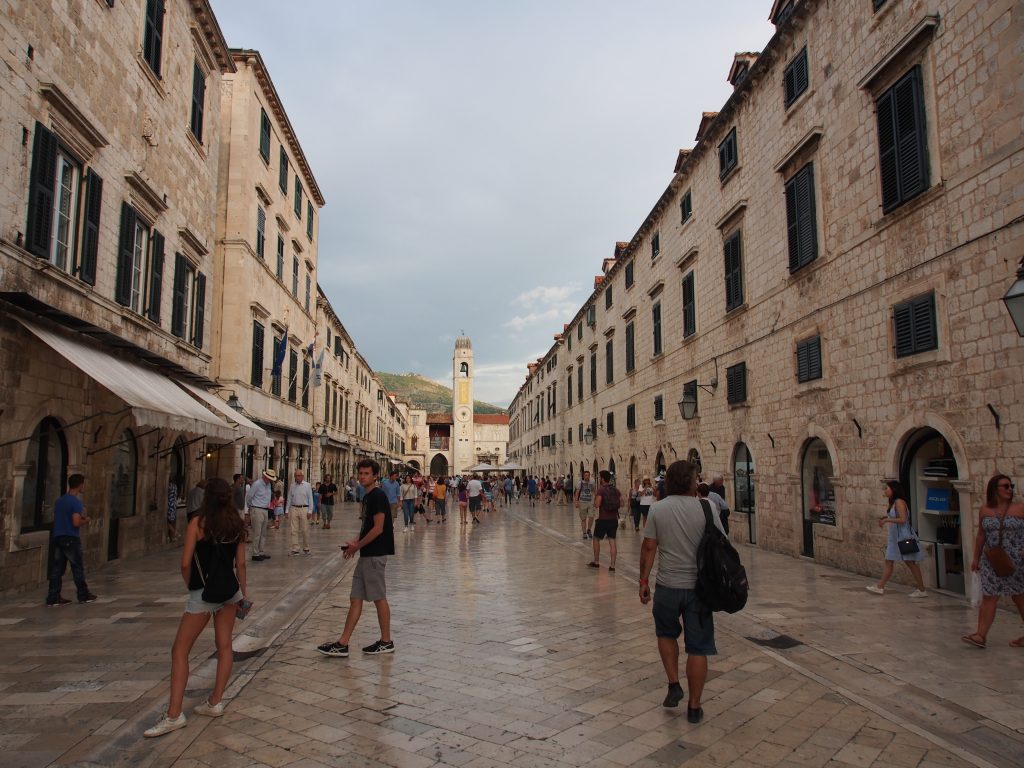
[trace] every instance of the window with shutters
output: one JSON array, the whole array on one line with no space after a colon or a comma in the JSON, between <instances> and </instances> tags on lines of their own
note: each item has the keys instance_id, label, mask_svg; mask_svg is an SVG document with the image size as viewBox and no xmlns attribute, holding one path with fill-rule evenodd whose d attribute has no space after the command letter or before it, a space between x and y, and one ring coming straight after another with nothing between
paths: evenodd
<instances>
[{"instance_id":1,"label":"window with shutters","mask_svg":"<svg viewBox=\"0 0 1024 768\"><path fill-rule=\"evenodd\" d=\"M597 359L596 352L591 352L590 359L590 390L591 394L595 393L597 389Z\"/></svg>"},{"instance_id":2,"label":"window with shutters","mask_svg":"<svg viewBox=\"0 0 1024 768\"><path fill-rule=\"evenodd\" d=\"M613 294L612 287L610 284L605 291L605 306L606 310L611 308L613 304Z\"/></svg>"},{"instance_id":3,"label":"window with shutters","mask_svg":"<svg viewBox=\"0 0 1024 768\"><path fill-rule=\"evenodd\" d=\"M936 309L934 293L929 293L896 305L893 309L895 352L897 358L905 357L938 348Z\"/></svg>"},{"instance_id":4,"label":"window with shutters","mask_svg":"<svg viewBox=\"0 0 1024 768\"><path fill-rule=\"evenodd\" d=\"M263 207L258 204L257 209L256 249L257 256L262 260L265 259L266 220L266 213Z\"/></svg>"},{"instance_id":5,"label":"window with shutters","mask_svg":"<svg viewBox=\"0 0 1024 768\"><path fill-rule=\"evenodd\" d=\"M684 383L682 394L683 400L688 400L698 404L698 388L696 379L691 381ZM699 405L695 405L694 410L695 415L699 415Z\"/></svg>"},{"instance_id":6,"label":"window with shutters","mask_svg":"<svg viewBox=\"0 0 1024 768\"><path fill-rule=\"evenodd\" d=\"M304 304L306 312L310 312L311 304L311 294L312 280L311 276L307 271L305 278L305 293Z\"/></svg>"},{"instance_id":7,"label":"window with shutters","mask_svg":"<svg viewBox=\"0 0 1024 768\"><path fill-rule=\"evenodd\" d=\"M628 404L626 412L626 424L627 430L632 431L636 429L636 409L635 404Z\"/></svg>"},{"instance_id":8,"label":"window with shutters","mask_svg":"<svg viewBox=\"0 0 1024 768\"><path fill-rule=\"evenodd\" d=\"M738 164L738 156L736 128L734 127L718 146L720 173L720 179L724 180Z\"/></svg>"},{"instance_id":9,"label":"window with shutters","mask_svg":"<svg viewBox=\"0 0 1024 768\"><path fill-rule=\"evenodd\" d=\"M302 211L303 189L297 173L294 182L294 210L295 214L301 221Z\"/></svg>"},{"instance_id":10,"label":"window with shutters","mask_svg":"<svg viewBox=\"0 0 1024 768\"><path fill-rule=\"evenodd\" d=\"M341 357L343 354L342 344L342 340L340 336L335 336L334 343L334 351L335 355Z\"/></svg>"},{"instance_id":11,"label":"window with shutters","mask_svg":"<svg viewBox=\"0 0 1024 768\"><path fill-rule=\"evenodd\" d=\"M596 440L598 436L597 423L597 418L592 418L589 429L594 439Z\"/></svg>"},{"instance_id":12,"label":"window with shutters","mask_svg":"<svg viewBox=\"0 0 1024 768\"><path fill-rule=\"evenodd\" d=\"M630 288L634 283L634 263L631 259L626 265L624 271L625 272L624 279L626 289Z\"/></svg>"},{"instance_id":13,"label":"window with shutters","mask_svg":"<svg viewBox=\"0 0 1024 768\"><path fill-rule=\"evenodd\" d=\"M294 348L289 351L288 389L288 401L292 403L296 403L298 399L298 353Z\"/></svg>"},{"instance_id":14,"label":"window with shutters","mask_svg":"<svg viewBox=\"0 0 1024 768\"><path fill-rule=\"evenodd\" d=\"M807 50L805 46L784 69L784 105L788 108L809 86L809 76Z\"/></svg>"},{"instance_id":15,"label":"window with shutters","mask_svg":"<svg viewBox=\"0 0 1024 768\"><path fill-rule=\"evenodd\" d=\"M615 431L614 424L614 413L609 411L606 415L606 431L608 435L612 435Z\"/></svg>"},{"instance_id":16,"label":"window with shutters","mask_svg":"<svg viewBox=\"0 0 1024 768\"><path fill-rule=\"evenodd\" d=\"M294 297L298 298L299 274L300 263L298 256L293 256L292 283L291 291Z\"/></svg>"},{"instance_id":17,"label":"window with shutters","mask_svg":"<svg viewBox=\"0 0 1024 768\"><path fill-rule=\"evenodd\" d=\"M723 248L724 252L724 271L725 281L726 311L728 312L744 304L744 292L742 268L742 253L741 232L737 230L725 240Z\"/></svg>"},{"instance_id":18,"label":"window with shutters","mask_svg":"<svg viewBox=\"0 0 1024 768\"><path fill-rule=\"evenodd\" d=\"M695 277L692 270L683 278L682 285L683 329L683 337L688 338L696 333Z\"/></svg>"},{"instance_id":19,"label":"window with shutters","mask_svg":"<svg viewBox=\"0 0 1024 768\"><path fill-rule=\"evenodd\" d=\"M279 337L275 336L273 340L273 353L272 357L273 365L271 372L271 393L276 396L280 396L282 392L282 373L277 364L280 358L282 346L285 344L285 338L283 334Z\"/></svg>"},{"instance_id":20,"label":"window with shutters","mask_svg":"<svg viewBox=\"0 0 1024 768\"><path fill-rule=\"evenodd\" d=\"M614 379L614 366L613 343L613 339L608 339L606 342L606 384L609 385L613 383Z\"/></svg>"},{"instance_id":21,"label":"window with shutters","mask_svg":"<svg viewBox=\"0 0 1024 768\"><path fill-rule=\"evenodd\" d=\"M313 207L312 202L308 200L307 202L306 217L306 228L307 238L312 242L314 229L313 216Z\"/></svg>"},{"instance_id":22,"label":"window with shutters","mask_svg":"<svg viewBox=\"0 0 1024 768\"><path fill-rule=\"evenodd\" d=\"M820 335L798 342L796 350L796 366L798 382L802 383L822 378L821 345Z\"/></svg>"},{"instance_id":23,"label":"window with shutters","mask_svg":"<svg viewBox=\"0 0 1024 768\"><path fill-rule=\"evenodd\" d=\"M194 62L190 128L191 132L197 141L201 144L203 139L203 126L206 86L206 75L200 66L198 62Z\"/></svg>"},{"instance_id":24,"label":"window with shutters","mask_svg":"<svg viewBox=\"0 0 1024 768\"><path fill-rule=\"evenodd\" d=\"M654 397L654 421L664 421L663 395L658 395Z\"/></svg>"},{"instance_id":25,"label":"window with shutters","mask_svg":"<svg viewBox=\"0 0 1024 768\"><path fill-rule=\"evenodd\" d=\"M580 361L580 366L577 373L577 399L579 403L583 403L584 391L584 378L582 364L582 358Z\"/></svg>"},{"instance_id":26,"label":"window with shutters","mask_svg":"<svg viewBox=\"0 0 1024 768\"><path fill-rule=\"evenodd\" d=\"M635 369L635 324L632 320L625 326L625 369L628 374Z\"/></svg>"},{"instance_id":27,"label":"window with shutters","mask_svg":"<svg viewBox=\"0 0 1024 768\"><path fill-rule=\"evenodd\" d=\"M285 242L284 237L280 234L278 234L277 241L277 250L276 273L277 279L283 282L284 274L285 252Z\"/></svg>"},{"instance_id":28,"label":"window with shutters","mask_svg":"<svg viewBox=\"0 0 1024 768\"><path fill-rule=\"evenodd\" d=\"M260 155L265 163L269 165L270 160L271 140L271 122L266 110L261 107L260 128L260 138L259 149Z\"/></svg>"},{"instance_id":29,"label":"window with shutters","mask_svg":"<svg viewBox=\"0 0 1024 768\"><path fill-rule=\"evenodd\" d=\"M577 338L578 340L582 340L583 336L583 325L581 322L577 327Z\"/></svg>"},{"instance_id":30,"label":"window with shutters","mask_svg":"<svg viewBox=\"0 0 1024 768\"><path fill-rule=\"evenodd\" d=\"M680 205L681 223L686 223L692 216L692 195L691 190L687 190L680 200Z\"/></svg>"},{"instance_id":31,"label":"window with shutters","mask_svg":"<svg viewBox=\"0 0 1024 768\"><path fill-rule=\"evenodd\" d=\"M165 10L165 0L147 0L144 25L143 46L143 58L154 74L159 78L161 74L161 65L163 25Z\"/></svg>"},{"instance_id":32,"label":"window with shutters","mask_svg":"<svg viewBox=\"0 0 1024 768\"><path fill-rule=\"evenodd\" d=\"M250 384L258 388L262 388L263 382L264 346L265 330L263 324L254 320L253 328Z\"/></svg>"},{"instance_id":33,"label":"window with shutters","mask_svg":"<svg viewBox=\"0 0 1024 768\"><path fill-rule=\"evenodd\" d=\"M164 250L164 238L158 231L150 229L149 225L140 218L136 210L127 203L122 203L122 209L115 291L115 300L120 304L159 323L163 280Z\"/></svg>"},{"instance_id":34,"label":"window with shutters","mask_svg":"<svg viewBox=\"0 0 1024 768\"><path fill-rule=\"evenodd\" d=\"M567 444L572 445L573 441L573 431L570 427L567 431Z\"/></svg>"},{"instance_id":35,"label":"window with shutters","mask_svg":"<svg viewBox=\"0 0 1024 768\"><path fill-rule=\"evenodd\" d=\"M813 163L806 163L785 185L785 196L787 220L789 271L793 273L816 259L818 250Z\"/></svg>"},{"instance_id":36,"label":"window with shutters","mask_svg":"<svg viewBox=\"0 0 1024 768\"><path fill-rule=\"evenodd\" d=\"M573 404L573 371L571 368L567 373L567 386L566 390L567 396L567 407L571 407Z\"/></svg>"},{"instance_id":37,"label":"window with shutters","mask_svg":"<svg viewBox=\"0 0 1024 768\"><path fill-rule=\"evenodd\" d=\"M656 259L660 253L660 232L655 232L651 239L651 256L652 260Z\"/></svg>"},{"instance_id":38,"label":"window with shutters","mask_svg":"<svg viewBox=\"0 0 1024 768\"><path fill-rule=\"evenodd\" d=\"M655 356L662 354L662 339L661 316L661 306L660 302L656 302L652 308L652 324L653 350L652 354Z\"/></svg>"},{"instance_id":39,"label":"window with shutters","mask_svg":"<svg viewBox=\"0 0 1024 768\"><path fill-rule=\"evenodd\" d=\"M172 297L172 307L171 330L172 334L201 349L203 345L205 319L206 277L203 273L197 271L188 258L176 252Z\"/></svg>"},{"instance_id":40,"label":"window with shutters","mask_svg":"<svg viewBox=\"0 0 1024 768\"><path fill-rule=\"evenodd\" d=\"M301 403L301 407L308 410L309 406L309 380L311 367L308 359L304 359L302 362L302 382Z\"/></svg>"},{"instance_id":41,"label":"window with shutters","mask_svg":"<svg viewBox=\"0 0 1024 768\"><path fill-rule=\"evenodd\" d=\"M726 369L727 385L727 402L730 404L737 404L745 402L747 398L747 382L746 384L747 373L745 362L741 362Z\"/></svg>"},{"instance_id":42,"label":"window with shutters","mask_svg":"<svg viewBox=\"0 0 1024 768\"><path fill-rule=\"evenodd\" d=\"M587 311L586 316L587 325L592 326L596 325L596 306L592 304L587 307Z\"/></svg>"},{"instance_id":43,"label":"window with shutters","mask_svg":"<svg viewBox=\"0 0 1024 768\"><path fill-rule=\"evenodd\" d=\"M287 195L288 191L288 180L289 176L288 167L289 163L287 153L283 145L279 148L279 187L282 193Z\"/></svg>"},{"instance_id":44,"label":"window with shutters","mask_svg":"<svg viewBox=\"0 0 1024 768\"><path fill-rule=\"evenodd\" d=\"M879 138L879 162L883 213L888 213L925 191L929 185L929 170L924 102L920 65L914 67L878 98L876 104Z\"/></svg>"}]
</instances>

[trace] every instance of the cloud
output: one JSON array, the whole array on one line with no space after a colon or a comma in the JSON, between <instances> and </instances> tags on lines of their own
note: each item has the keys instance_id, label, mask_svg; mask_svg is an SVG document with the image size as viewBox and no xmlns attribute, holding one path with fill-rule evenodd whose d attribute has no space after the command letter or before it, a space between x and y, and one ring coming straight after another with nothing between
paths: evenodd
<instances>
[{"instance_id":1,"label":"cloud","mask_svg":"<svg viewBox=\"0 0 1024 768\"><path fill-rule=\"evenodd\" d=\"M538 286L515 297L510 303L514 306L521 306L527 308L548 304L568 304L575 305L579 303L573 297L578 293L580 286L576 282L563 286Z\"/></svg>"},{"instance_id":2,"label":"cloud","mask_svg":"<svg viewBox=\"0 0 1024 768\"><path fill-rule=\"evenodd\" d=\"M503 323L503 327L512 329L518 332L535 325L545 324L554 331L559 329L559 323L564 323L576 314L582 300L580 283L570 283L565 285L555 286L537 286L516 296L509 304L527 312L515 315Z\"/></svg>"}]
</instances>

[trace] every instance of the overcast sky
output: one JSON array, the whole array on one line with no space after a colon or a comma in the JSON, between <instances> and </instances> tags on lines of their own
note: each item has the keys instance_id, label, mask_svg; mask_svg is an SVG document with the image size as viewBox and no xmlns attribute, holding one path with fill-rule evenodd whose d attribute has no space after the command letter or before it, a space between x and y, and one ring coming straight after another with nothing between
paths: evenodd
<instances>
[{"instance_id":1,"label":"overcast sky","mask_svg":"<svg viewBox=\"0 0 1024 768\"><path fill-rule=\"evenodd\" d=\"M450 385L453 341L463 330L474 342L477 398L506 406L524 380L527 362L543 355L592 290L594 277L618 240L629 240L669 183L678 149L691 147L702 111L717 111L731 92L726 77L735 51L760 50L771 37L770 0L434 0L293 0L212 0L229 46L260 50L326 200L319 228L319 281L365 358L377 371L420 373Z\"/></svg>"}]
</instances>

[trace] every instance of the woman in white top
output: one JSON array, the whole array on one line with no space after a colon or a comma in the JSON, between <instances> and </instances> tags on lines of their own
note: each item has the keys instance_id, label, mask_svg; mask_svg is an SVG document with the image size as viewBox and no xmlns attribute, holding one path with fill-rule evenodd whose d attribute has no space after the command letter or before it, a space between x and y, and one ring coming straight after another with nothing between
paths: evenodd
<instances>
[{"instance_id":1,"label":"woman in white top","mask_svg":"<svg viewBox=\"0 0 1024 768\"><path fill-rule=\"evenodd\" d=\"M411 526L414 526L415 508L416 501L419 494L419 489L412 481L412 476L407 476L400 487L400 496L402 503L404 522L403 532L407 532Z\"/></svg>"},{"instance_id":2,"label":"woman in white top","mask_svg":"<svg viewBox=\"0 0 1024 768\"><path fill-rule=\"evenodd\" d=\"M641 528L646 527L647 520L650 507L655 501L655 492L650 477L644 477L640 489L639 494L641 521Z\"/></svg>"}]
</instances>

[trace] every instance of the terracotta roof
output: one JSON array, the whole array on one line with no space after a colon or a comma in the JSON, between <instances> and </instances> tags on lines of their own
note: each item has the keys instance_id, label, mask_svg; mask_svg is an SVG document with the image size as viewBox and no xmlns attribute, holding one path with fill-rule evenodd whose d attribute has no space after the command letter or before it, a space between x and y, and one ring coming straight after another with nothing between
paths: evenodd
<instances>
[{"instance_id":1,"label":"terracotta roof","mask_svg":"<svg viewBox=\"0 0 1024 768\"><path fill-rule=\"evenodd\" d=\"M509 416L504 414L474 414L473 420L475 424L492 424L505 425L509 424Z\"/></svg>"},{"instance_id":2,"label":"terracotta roof","mask_svg":"<svg viewBox=\"0 0 1024 768\"><path fill-rule=\"evenodd\" d=\"M717 116L719 112L703 112L697 134L694 141L700 141L708 127L714 120Z\"/></svg>"}]
</instances>

